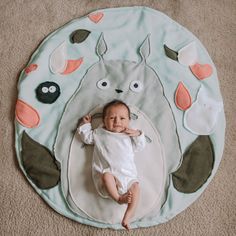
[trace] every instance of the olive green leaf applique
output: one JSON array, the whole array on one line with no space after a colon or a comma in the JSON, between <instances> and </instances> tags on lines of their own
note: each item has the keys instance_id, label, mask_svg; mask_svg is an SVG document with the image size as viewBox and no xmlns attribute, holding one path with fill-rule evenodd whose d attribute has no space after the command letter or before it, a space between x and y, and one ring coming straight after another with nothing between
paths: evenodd
<instances>
[{"instance_id":1,"label":"olive green leaf applique","mask_svg":"<svg viewBox=\"0 0 236 236\"><path fill-rule=\"evenodd\" d=\"M182 163L178 170L172 174L172 178L174 186L179 192L188 193L194 193L206 182L212 171L214 163L214 154L213 145L209 136L201 135L193 142L184 154Z\"/></svg>"},{"instance_id":2,"label":"olive green leaf applique","mask_svg":"<svg viewBox=\"0 0 236 236\"><path fill-rule=\"evenodd\" d=\"M60 175L59 164L55 159L51 152L45 147L34 140L24 131L22 137L22 149L21 153L22 157L22 163L25 170L27 174L36 186L42 189L48 189L53 187L57 185L60 179Z\"/></svg>"},{"instance_id":3,"label":"olive green leaf applique","mask_svg":"<svg viewBox=\"0 0 236 236\"><path fill-rule=\"evenodd\" d=\"M87 30L83 29L78 29L80 30L77 30L71 33L70 38L71 43L81 43L86 40L89 35L91 32Z\"/></svg>"}]
</instances>

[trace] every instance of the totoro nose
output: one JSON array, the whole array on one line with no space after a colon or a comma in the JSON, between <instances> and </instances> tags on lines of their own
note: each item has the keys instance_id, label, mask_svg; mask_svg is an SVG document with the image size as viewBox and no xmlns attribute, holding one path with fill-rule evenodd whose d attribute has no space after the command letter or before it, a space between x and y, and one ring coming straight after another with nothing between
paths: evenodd
<instances>
[{"instance_id":1,"label":"totoro nose","mask_svg":"<svg viewBox=\"0 0 236 236\"><path fill-rule=\"evenodd\" d=\"M123 91L119 89L115 89L116 92L118 93L122 93Z\"/></svg>"}]
</instances>

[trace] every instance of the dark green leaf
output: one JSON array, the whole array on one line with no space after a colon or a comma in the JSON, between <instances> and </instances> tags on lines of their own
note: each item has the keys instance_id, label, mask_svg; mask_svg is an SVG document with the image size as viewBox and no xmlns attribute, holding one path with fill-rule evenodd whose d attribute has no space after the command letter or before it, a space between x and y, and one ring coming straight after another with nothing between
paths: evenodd
<instances>
[{"instance_id":1,"label":"dark green leaf","mask_svg":"<svg viewBox=\"0 0 236 236\"><path fill-rule=\"evenodd\" d=\"M169 48L165 45L164 44L165 53L168 57L174 60L178 61L178 52L175 51Z\"/></svg>"},{"instance_id":2,"label":"dark green leaf","mask_svg":"<svg viewBox=\"0 0 236 236\"><path fill-rule=\"evenodd\" d=\"M80 29L75 31L70 35L70 39L72 43L81 43L86 40L89 35L91 32L87 30L84 29Z\"/></svg>"},{"instance_id":3,"label":"dark green leaf","mask_svg":"<svg viewBox=\"0 0 236 236\"><path fill-rule=\"evenodd\" d=\"M26 132L24 130L22 138L22 152L21 150L23 167L24 167L27 174L35 184L38 187L42 189L48 189L53 187L57 185L60 179L60 171L58 166L59 164L55 159L55 158L49 150L45 147L34 140L28 136Z\"/></svg>"},{"instance_id":4,"label":"dark green leaf","mask_svg":"<svg viewBox=\"0 0 236 236\"><path fill-rule=\"evenodd\" d=\"M188 193L192 193L196 191L206 182L212 171L214 163L214 151L212 143L209 136L199 136L190 146L184 154L182 164L176 172L172 173L172 177L174 186L179 192Z\"/></svg>"}]
</instances>

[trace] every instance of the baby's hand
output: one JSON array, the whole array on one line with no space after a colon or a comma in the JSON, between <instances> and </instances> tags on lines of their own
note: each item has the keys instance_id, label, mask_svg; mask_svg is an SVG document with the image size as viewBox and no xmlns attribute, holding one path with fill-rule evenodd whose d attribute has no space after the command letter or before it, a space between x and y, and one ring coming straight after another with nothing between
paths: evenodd
<instances>
[{"instance_id":1,"label":"baby's hand","mask_svg":"<svg viewBox=\"0 0 236 236\"><path fill-rule=\"evenodd\" d=\"M128 136L132 137L135 137L141 135L141 131L140 130L136 130L127 128L124 130L124 134L125 132Z\"/></svg>"},{"instance_id":2,"label":"baby's hand","mask_svg":"<svg viewBox=\"0 0 236 236\"><path fill-rule=\"evenodd\" d=\"M80 125L86 124L87 123L91 123L92 119L91 115L87 115L83 117L82 118Z\"/></svg>"}]
</instances>

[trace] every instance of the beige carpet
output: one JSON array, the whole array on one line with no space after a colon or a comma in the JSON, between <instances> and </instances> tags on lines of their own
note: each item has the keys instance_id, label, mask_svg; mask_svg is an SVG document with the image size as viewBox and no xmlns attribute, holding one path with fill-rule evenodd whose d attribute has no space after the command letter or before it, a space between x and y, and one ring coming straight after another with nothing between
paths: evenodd
<instances>
[{"instance_id":1,"label":"beige carpet","mask_svg":"<svg viewBox=\"0 0 236 236\"><path fill-rule=\"evenodd\" d=\"M0 235L6 236L11 235L23 236L28 235L71 235L95 235L121 235L196 236L205 235L209 236L236 235L236 159L236 134L235 130L236 124L236 68L235 64L236 42L236 0L201 0L197 1L185 0L140 1L136 0L113 1L44 0L0 0L0 7L0 79L1 83L0 90L0 118L1 122L0 135L1 148L0 171ZM183 212L167 223L155 227L133 230L129 233L122 231L117 231L106 229L99 229L80 224L61 216L49 207L31 187L19 169L14 150L14 129L13 125L14 111L17 95L17 80L20 72L28 61L30 56L45 37L51 32L74 18L80 17L99 8L126 6L133 6L135 5L144 5L160 10L181 24L192 32L199 38L210 54L218 70L218 74L225 105L227 124L226 141L224 155L218 171L207 189L196 202Z\"/></svg>"}]
</instances>

